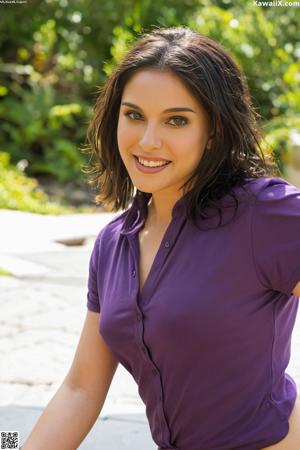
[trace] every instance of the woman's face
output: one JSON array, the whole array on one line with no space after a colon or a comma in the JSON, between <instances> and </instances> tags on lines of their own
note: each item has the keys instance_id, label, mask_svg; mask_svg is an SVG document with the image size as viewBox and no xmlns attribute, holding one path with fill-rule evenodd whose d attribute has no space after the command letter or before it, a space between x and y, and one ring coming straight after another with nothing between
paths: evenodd
<instances>
[{"instance_id":1,"label":"woman's face","mask_svg":"<svg viewBox=\"0 0 300 450\"><path fill-rule=\"evenodd\" d=\"M181 193L180 188L193 172L197 166L204 152L208 138L208 118L205 111L176 75L154 69L143 69L133 75L125 86L121 100L117 131L117 137L120 154L126 168L134 186L141 191L154 194L159 193L170 194L175 193ZM166 111L172 108L177 111Z\"/></svg>"}]
</instances>

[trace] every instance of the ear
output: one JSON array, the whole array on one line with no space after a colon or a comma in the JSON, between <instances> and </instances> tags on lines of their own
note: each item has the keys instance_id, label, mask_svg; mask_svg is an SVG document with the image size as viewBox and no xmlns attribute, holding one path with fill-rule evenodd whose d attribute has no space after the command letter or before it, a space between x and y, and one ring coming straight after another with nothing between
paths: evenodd
<instances>
[{"instance_id":1,"label":"ear","mask_svg":"<svg viewBox=\"0 0 300 450\"><path fill-rule=\"evenodd\" d=\"M208 140L206 146L207 149L210 150L212 145L213 139L215 135L216 134L211 135Z\"/></svg>"},{"instance_id":2,"label":"ear","mask_svg":"<svg viewBox=\"0 0 300 450\"><path fill-rule=\"evenodd\" d=\"M219 134L219 127L218 125L216 131L211 133L210 137L208 139L206 146L207 149L210 150L213 142L214 137Z\"/></svg>"}]
</instances>

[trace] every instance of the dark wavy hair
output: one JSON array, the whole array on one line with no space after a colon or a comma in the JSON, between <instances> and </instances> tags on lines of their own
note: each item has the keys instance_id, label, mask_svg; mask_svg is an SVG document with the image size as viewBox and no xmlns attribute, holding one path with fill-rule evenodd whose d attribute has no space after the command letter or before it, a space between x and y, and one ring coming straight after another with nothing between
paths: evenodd
<instances>
[{"instance_id":1,"label":"dark wavy hair","mask_svg":"<svg viewBox=\"0 0 300 450\"><path fill-rule=\"evenodd\" d=\"M135 189L119 153L117 141L117 126L121 99L124 87L131 76L141 69L156 68L176 75L200 104L208 112L210 132L213 136L210 149L205 150L197 168L186 183L182 186L183 192L188 194L187 217L196 223L197 217L205 217L205 207L218 208L218 200L228 193L233 196L237 205L235 194L231 191L234 186L243 186L247 177L257 178L276 175L277 167L272 155L264 156L260 145L263 135L258 123L259 116L252 105L246 78L228 53L219 43L186 27L174 27L172 28L158 28L148 33L144 33L131 47L121 62L115 68L112 74L99 89L93 116L88 126L86 150L91 154L86 169L90 183L97 186L96 204L104 203L113 211L127 208L133 197Z\"/></svg>"}]
</instances>

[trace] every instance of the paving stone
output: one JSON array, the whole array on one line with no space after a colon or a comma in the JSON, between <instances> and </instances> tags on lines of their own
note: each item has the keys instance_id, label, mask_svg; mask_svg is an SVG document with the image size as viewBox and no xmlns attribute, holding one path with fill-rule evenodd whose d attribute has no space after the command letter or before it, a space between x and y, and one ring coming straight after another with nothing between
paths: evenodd
<instances>
[{"instance_id":1,"label":"paving stone","mask_svg":"<svg viewBox=\"0 0 300 450\"><path fill-rule=\"evenodd\" d=\"M144 416L139 414L115 414L113 415L104 415L98 418L90 432L78 448L80 450L94 450L98 449L113 450L156 450L157 447L152 440L148 424ZM21 407L17 405L12 405L5 407L0 407L1 430L19 431L20 442L23 443L26 439L42 412L42 409L30 407Z\"/></svg>"}]
</instances>

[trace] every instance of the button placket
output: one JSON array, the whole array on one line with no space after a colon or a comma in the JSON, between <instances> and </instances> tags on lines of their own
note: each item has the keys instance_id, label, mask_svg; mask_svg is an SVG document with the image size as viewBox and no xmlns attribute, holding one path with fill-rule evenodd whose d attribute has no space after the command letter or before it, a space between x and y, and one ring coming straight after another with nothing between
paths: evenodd
<instances>
[{"instance_id":1,"label":"button placket","mask_svg":"<svg viewBox=\"0 0 300 450\"><path fill-rule=\"evenodd\" d=\"M145 283L143 291L143 305L149 302L159 280L164 266L174 245L175 245L177 237L179 234L185 222L181 220L177 217L173 218L166 231L160 246L156 255L154 259L153 264L151 268Z\"/></svg>"},{"instance_id":2,"label":"button placket","mask_svg":"<svg viewBox=\"0 0 300 450\"><path fill-rule=\"evenodd\" d=\"M157 406L162 428L162 439L167 442L170 441L169 430L165 415L163 401L163 388L160 373L156 368L151 356L151 351L144 342L144 312L141 308L145 301L151 299L151 293L155 288L156 282L175 241L175 238L178 232L178 225L177 220L173 218L172 224L166 232L159 249L159 257L156 262L155 266L151 276L151 284L146 285L146 289L144 289L142 295L140 295L138 271L139 248L137 236L138 228L138 221L134 222L135 229L131 229L127 236L129 244L131 256L131 262L128 268L131 281L131 286L130 293L134 325L133 333L136 346L136 350L140 355L140 363L144 370L147 370L153 381L153 388L156 395L160 394L160 400Z\"/></svg>"},{"instance_id":3,"label":"button placket","mask_svg":"<svg viewBox=\"0 0 300 450\"><path fill-rule=\"evenodd\" d=\"M171 442L171 434L169 425L166 416L164 408L164 401L163 388L161 379L159 371L154 365L153 361L150 368L149 366L149 368L155 376L154 375L152 379L153 389L156 393L157 405L158 413L160 417L162 434L166 436L162 438L165 439L169 442Z\"/></svg>"},{"instance_id":4,"label":"button placket","mask_svg":"<svg viewBox=\"0 0 300 450\"><path fill-rule=\"evenodd\" d=\"M137 227L128 237L130 248L132 258L128 268L129 274L131 278L131 303L133 310L132 318L135 323L133 329L136 352L140 355L139 360L140 368L148 372L150 379L152 379L153 393L157 402L157 409L161 424L163 440L171 444L171 433L164 406L164 392L162 378L159 371L155 366L154 362L151 356L151 346L148 348L144 341L145 316L147 309L145 306L151 299L153 291L164 273L163 269L184 224L180 216L173 219L164 236L158 252L159 257L156 259L156 263L152 271L150 281L144 285L147 287L140 293L137 266L138 268L139 250L137 235ZM140 305L144 306L143 311ZM171 448L177 448L172 446Z\"/></svg>"},{"instance_id":5,"label":"button placket","mask_svg":"<svg viewBox=\"0 0 300 450\"><path fill-rule=\"evenodd\" d=\"M131 291L132 295L132 299L134 300L134 304L137 305L137 302L139 290L139 286L137 274L138 256L138 249L136 245L135 237L132 235L128 235L127 238L129 249L131 256L131 268L129 273L130 273L132 278L134 279L133 284L134 282L133 287Z\"/></svg>"}]
</instances>

